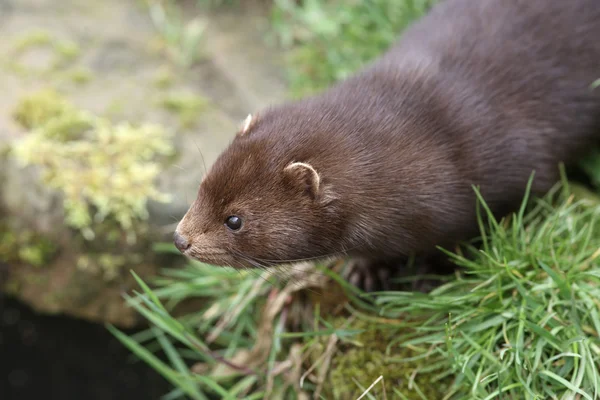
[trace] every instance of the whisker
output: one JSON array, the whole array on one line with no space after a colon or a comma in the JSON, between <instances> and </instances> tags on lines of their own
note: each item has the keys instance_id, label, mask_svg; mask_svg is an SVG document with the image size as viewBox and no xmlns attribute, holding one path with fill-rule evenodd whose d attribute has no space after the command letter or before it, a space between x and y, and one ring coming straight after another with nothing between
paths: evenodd
<instances>
[{"instance_id":1,"label":"whisker","mask_svg":"<svg viewBox=\"0 0 600 400\"><path fill-rule=\"evenodd\" d=\"M181 221L182 217L179 217L172 214L169 214L169 218L173 220L174 222L171 224L177 224Z\"/></svg>"},{"instance_id":2,"label":"whisker","mask_svg":"<svg viewBox=\"0 0 600 400\"><path fill-rule=\"evenodd\" d=\"M290 273L288 276L280 276L282 282L286 285L291 285L297 287L303 287L302 282L309 282L310 280L308 277L295 275ZM318 294L317 291L308 286L304 286L304 290L305 290L314 294ZM308 275L316 274L320 277L326 276L315 271L305 271Z\"/></svg>"},{"instance_id":3,"label":"whisker","mask_svg":"<svg viewBox=\"0 0 600 400\"><path fill-rule=\"evenodd\" d=\"M317 271L307 271L300 268L290 267L285 269L281 268L270 268L259 263L246 256L240 256L245 260L254 267L263 271L273 271L276 278L278 278L277 283L300 285L300 282L296 282L294 278L303 278L305 277L297 274L299 273L305 273L309 275L315 274L319 276L325 276ZM276 287L282 286L274 282L267 280L267 282Z\"/></svg>"},{"instance_id":4,"label":"whisker","mask_svg":"<svg viewBox=\"0 0 600 400\"><path fill-rule=\"evenodd\" d=\"M337 258L348 255L348 252L358 248L358 245L350 248L342 250L338 252L328 253L328 254L310 257L293 259L265 259L254 257L253 258L259 261L272 264L293 263L297 262L312 261L322 259L333 258Z\"/></svg>"},{"instance_id":5,"label":"whisker","mask_svg":"<svg viewBox=\"0 0 600 400\"><path fill-rule=\"evenodd\" d=\"M266 271L267 271L266 267L256 262L250 258L238 252L234 251L234 255L235 254L240 258L241 258L247 262L255 268L259 269L260 270L264 272L262 273L260 273L251 268L247 268L246 270L251 271L249 272L264 280L268 283L273 286L277 286L275 282L272 282L267 279L264 275L265 270Z\"/></svg>"},{"instance_id":6,"label":"whisker","mask_svg":"<svg viewBox=\"0 0 600 400\"><path fill-rule=\"evenodd\" d=\"M295 286L300 286L303 279L306 281L314 276L321 277L325 277L326 275L316 270L308 270L290 265L286 265L285 268L277 268L273 265L272 269L277 273L277 277L282 279L284 284L291 284ZM235 255L244 260L254 267L266 271L270 268L262 264L252 257L239 252L240 251L232 251ZM313 293L317 293L309 288L305 288Z\"/></svg>"},{"instance_id":7,"label":"whisker","mask_svg":"<svg viewBox=\"0 0 600 400\"><path fill-rule=\"evenodd\" d=\"M176 229L178 224L178 220L176 220L176 222L166 225L161 226L159 229L161 233L173 233Z\"/></svg>"},{"instance_id":8,"label":"whisker","mask_svg":"<svg viewBox=\"0 0 600 400\"><path fill-rule=\"evenodd\" d=\"M193 141L200 154L202 161L204 170L204 174L208 173L207 172L207 170L203 153L202 152L196 141L192 138Z\"/></svg>"}]
</instances>

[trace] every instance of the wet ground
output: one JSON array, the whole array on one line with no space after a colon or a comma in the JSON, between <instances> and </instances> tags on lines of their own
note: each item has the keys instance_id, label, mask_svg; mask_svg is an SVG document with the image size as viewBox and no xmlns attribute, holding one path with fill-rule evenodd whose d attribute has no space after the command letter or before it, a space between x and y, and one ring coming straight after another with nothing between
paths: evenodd
<instances>
[{"instance_id":1,"label":"wet ground","mask_svg":"<svg viewBox=\"0 0 600 400\"><path fill-rule=\"evenodd\" d=\"M149 400L158 399L172 388L163 378L143 363L134 361L130 352L107 331L104 326L64 317L36 315L31 309L11 299L0 298L0 400L19 400L56 399L75 400L79 399L92 400Z\"/></svg>"}]
</instances>

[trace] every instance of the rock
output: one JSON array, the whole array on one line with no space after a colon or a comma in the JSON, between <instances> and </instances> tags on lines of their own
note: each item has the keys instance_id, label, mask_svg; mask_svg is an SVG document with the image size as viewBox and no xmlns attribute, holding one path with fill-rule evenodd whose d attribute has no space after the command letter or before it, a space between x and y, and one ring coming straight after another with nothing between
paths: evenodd
<instances>
[{"instance_id":1,"label":"rock","mask_svg":"<svg viewBox=\"0 0 600 400\"><path fill-rule=\"evenodd\" d=\"M2 289L42 312L67 314L100 322L108 322L122 326L134 326L140 318L123 303L122 293L137 287L129 272L131 268L145 279L157 273L159 267L175 265L182 260L154 254L149 247L157 241L169 240L173 225L192 201L203 174L231 139L246 114L286 98L286 89L279 64L279 53L264 43L265 13L261 8L251 10L230 8L198 14L187 10L186 17L194 16L207 25L200 44L204 58L198 63L185 71L168 61L161 49L155 29L145 8L139 4L114 0L94 2L35 0L0 0L0 70L0 172L0 241L15 243L13 251L0 252L0 263L9 265L3 275ZM149 218L138 223L136 244L127 244L125 232L116 225L94 224L95 237L92 241L65 220L65 193L49 186L43 178L45 169L36 164L22 167L15 149L34 132L16 123L13 112L23 98L46 88L54 89L78 109L108 118L115 124L126 121L136 124L153 123L173 134L174 157L161 158L156 184L159 191L171 195L170 202L149 201ZM191 110L199 114L188 127L177 113L162 106L165 96L179 96L183 99L199 99Z\"/></svg>"}]
</instances>

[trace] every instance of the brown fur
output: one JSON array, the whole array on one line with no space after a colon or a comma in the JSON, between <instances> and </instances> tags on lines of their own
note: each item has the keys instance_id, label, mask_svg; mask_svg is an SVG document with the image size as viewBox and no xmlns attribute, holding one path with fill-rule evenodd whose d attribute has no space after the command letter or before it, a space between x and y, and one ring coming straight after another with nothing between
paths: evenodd
<instances>
[{"instance_id":1,"label":"brown fur","mask_svg":"<svg viewBox=\"0 0 600 400\"><path fill-rule=\"evenodd\" d=\"M179 225L176 235L189 243L188 256L217 265L258 266L345 253L362 258L388 260L414 252L427 254L438 245L447 246L476 233L474 184L497 214L507 213L520 204L530 174L535 169L534 193L544 193L556 182L559 162L571 163L600 137L600 90L591 91L591 83L600 76L600 0L444 0L404 33L400 41L379 59L350 78L319 95L264 110L243 135L238 135L215 163L199 188L198 196ZM229 214L243 218L243 227L235 233L223 225ZM286 169L292 162L306 163L314 169Z\"/></svg>"}]
</instances>

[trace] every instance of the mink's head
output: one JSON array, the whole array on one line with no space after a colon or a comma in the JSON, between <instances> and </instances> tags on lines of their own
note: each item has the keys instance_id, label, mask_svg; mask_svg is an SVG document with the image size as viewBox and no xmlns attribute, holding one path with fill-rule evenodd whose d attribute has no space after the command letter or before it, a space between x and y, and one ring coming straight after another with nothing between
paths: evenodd
<instances>
[{"instance_id":1,"label":"mink's head","mask_svg":"<svg viewBox=\"0 0 600 400\"><path fill-rule=\"evenodd\" d=\"M334 238L339 238L344 228L343 219L338 211L335 189L319 169L319 162L308 158L288 144L282 144L280 132L274 132L285 127L260 120L258 124L250 116L241 131L230 145L218 158L200 185L197 197L177 227L174 237L174 241L179 250L187 256L209 264L239 268L267 266L291 262L302 259L322 257L341 250L335 247L339 244Z\"/></svg>"}]
</instances>

